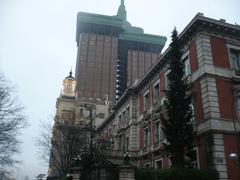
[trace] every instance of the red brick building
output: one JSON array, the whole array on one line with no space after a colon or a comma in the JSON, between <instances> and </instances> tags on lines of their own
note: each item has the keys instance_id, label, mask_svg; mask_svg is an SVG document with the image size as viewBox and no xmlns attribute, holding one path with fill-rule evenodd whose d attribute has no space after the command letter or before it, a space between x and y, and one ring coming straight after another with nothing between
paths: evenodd
<instances>
[{"instance_id":1,"label":"red brick building","mask_svg":"<svg viewBox=\"0 0 240 180\"><path fill-rule=\"evenodd\" d=\"M193 104L195 128L197 135L195 145L196 156L193 165L198 168L213 167L219 172L221 180L229 179L236 180L240 180L240 161L229 159L230 153L236 153L239 158L240 148L240 47L240 26L227 23L223 19L217 20L205 17L199 12L179 35L184 53L182 58L185 59L185 77L188 82L193 94ZM140 167L166 168L170 167L171 163L167 157L162 152L163 146L162 144L165 140L161 127L161 116L164 110L163 105L165 94L163 90L167 89L168 57L169 47L158 59L154 66L149 70L147 74L130 88L128 88L120 99L115 104L112 108L113 112L105 121L100 128L103 133L114 142L116 157L127 152L132 155L133 163Z\"/></svg>"}]
</instances>

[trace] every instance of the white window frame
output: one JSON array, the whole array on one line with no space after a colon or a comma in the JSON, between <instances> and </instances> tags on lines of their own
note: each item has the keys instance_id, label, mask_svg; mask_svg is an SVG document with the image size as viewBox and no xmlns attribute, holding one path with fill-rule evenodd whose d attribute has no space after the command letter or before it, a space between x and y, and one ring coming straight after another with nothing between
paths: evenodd
<instances>
[{"instance_id":1,"label":"white window frame","mask_svg":"<svg viewBox=\"0 0 240 180\"><path fill-rule=\"evenodd\" d=\"M189 55L189 51L187 51L183 54L182 59L184 62L184 77L183 75L184 78L187 77L191 75L191 68Z\"/></svg>"},{"instance_id":2,"label":"white window frame","mask_svg":"<svg viewBox=\"0 0 240 180\"><path fill-rule=\"evenodd\" d=\"M236 70L240 71L240 65L239 64L239 68L238 66L239 70L238 68L237 70L233 63L231 57L231 51L230 53L231 49L235 50L240 51L240 46L237 46L229 44L227 46L228 50L228 54L229 58L228 56L230 63L231 68L234 72Z\"/></svg>"},{"instance_id":3,"label":"white window frame","mask_svg":"<svg viewBox=\"0 0 240 180\"><path fill-rule=\"evenodd\" d=\"M145 168L151 168L151 163L149 162L145 162L144 164L144 168ZM147 166L148 166L149 167L147 167Z\"/></svg>"},{"instance_id":4,"label":"white window frame","mask_svg":"<svg viewBox=\"0 0 240 180\"><path fill-rule=\"evenodd\" d=\"M150 93L149 88L148 90L144 92L143 96L143 100L144 110L145 111L149 110L150 106ZM146 105L146 101L145 96L148 95L148 105ZM147 106L147 107L146 108L146 106Z\"/></svg>"},{"instance_id":5,"label":"white window frame","mask_svg":"<svg viewBox=\"0 0 240 180\"><path fill-rule=\"evenodd\" d=\"M192 109L192 113L193 117L192 117L191 121L194 127L195 127L196 123L196 119L195 112L194 102L193 101L190 105L191 109Z\"/></svg>"},{"instance_id":6,"label":"white window frame","mask_svg":"<svg viewBox=\"0 0 240 180\"><path fill-rule=\"evenodd\" d=\"M169 82L168 75L170 72L169 68L168 70L166 70L164 74L165 78L165 90L169 90Z\"/></svg>"},{"instance_id":7,"label":"white window frame","mask_svg":"<svg viewBox=\"0 0 240 180\"><path fill-rule=\"evenodd\" d=\"M158 120L154 122L154 128L155 126L154 131L155 129L154 134L154 139L155 137L154 142L155 143L160 143L160 142L162 138L161 127L160 120ZM156 131L157 133L156 126L157 122L159 124L158 135L159 135L159 139L157 141Z\"/></svg>"},{"instance_id":8,"label":"white window frame","mask_svg":"<svg viewBox=\"0 0 240 180\"><path fill-rule=\"evenodd\" d=\"M163 169L164 168L163 165L163 158L161 158L156 160L155 161L155 169ZM158 162L161 161L162 167L163 168L157 168L157 162Z\"/></svg>"},{"instance_id":9,"label":"white window frame","mask_svg":"<svg viewBox=\"0 0 240 180\"><path fill-rule=\"evenodd\" d=\"M187 77L191 75L191 69L189 56L187 56L185 60L184 58L184 77Z\"/></svg>"},{"instance_id":10,"label":"white window frame","mask_svg":"<svg viewBox=\"0 0 240 180\"><path fill-rule=\"evenodd\" d=\"M196 157L197 157L196 161L192 162L192 164L193 164L197 163L197 167L194 166L194 168L200 169L198 168L200 168L199 159L199 154L198 147L197 146L193 148L194 152L196 149Z\"/></svg>"},{"instance_id":11,"label":"white window frame","mask_svg":"<svg viewBox=\"0 0 240 180\"><path fill-rule=\"evenodd\" d=\"M144 128L144 148L149 146L150 144L150 130L148 126ZM146 135L145 131L146 133L146 129L148 133L147 134L147 138Z\"/></svg>"},{"instance_id":12,"label":"white window frame","mask_svg":"<svg viewBox=\"0 0 240 180\"><path fill-rule=\"evenodd\" d=\"M160 79L158 79L153 85L153 95L154 103L158 102L158 100L159 102L161 98L160 93ZM158 92L158 96L156 96L156 93L155 88L158 84L159 89Z\"/></svg>"}]
</instances>

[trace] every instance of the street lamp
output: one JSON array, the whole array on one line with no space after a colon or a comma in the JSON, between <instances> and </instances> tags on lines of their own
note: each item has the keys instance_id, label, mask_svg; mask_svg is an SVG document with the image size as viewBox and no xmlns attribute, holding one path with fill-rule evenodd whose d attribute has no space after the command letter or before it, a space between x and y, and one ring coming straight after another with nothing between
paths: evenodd
<instances>
[{"instance_id":1,"label":"street lamp","mask_svg":"<svg viewBox=\"0 0 240 180\"><path fill-rule=\"evenodd\" d=\"M124 157L124 164L129 164L130 159L131 155L127 154L129 153L127 152L123 155Z\"/></svg>"},{"instance_id":2,"label":"street lamp","mask_svg":"<svg viewBox=\"0 0 240 180\"><path fill-rule=\"evenodd\" d=\"M237 154L238 153L230 153L229 155L229 159L235 161L240 160Z\"/></svg>"},{"instance_id":3,"label":"street lamp","mask_svg":"<svg viewBox=\"0 0 240 180\"><path fill-rule=\"evenodd\" d=\"M67 174L67 178L68 180L72 180L73 179L72 174Z\"/></svg>"},{"instance_id":4,"label":"street lamp","mask_svg":"<svg viewBox=\"0 0 240 180\"><path fill-rule=\"evenodd\" d=\"M90 157L92 161L92 157L93 151L92 153L93 149L92 151L93 147L93 116L92 118L93 111L95 107L93 104L84 104L84 107L89 111L90 123Z\"/></svg>"}]
</instances>

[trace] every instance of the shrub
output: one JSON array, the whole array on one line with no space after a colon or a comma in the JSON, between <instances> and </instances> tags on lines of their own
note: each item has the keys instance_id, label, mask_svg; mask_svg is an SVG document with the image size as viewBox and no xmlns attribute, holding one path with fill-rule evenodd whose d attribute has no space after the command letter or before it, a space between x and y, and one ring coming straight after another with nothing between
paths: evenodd
<instances>
[{"instance_id":1,"label":"shrub","mask_svg":"<svg viewBox=\"0 0 240 180\"><path fill-rule=\"evenodd\" d=\"M136 180L218 180L218 173L216 170L210 169L185 169L171 168L169 169L158 170L154 169L138 169L136 172Z\"/></svg>"}]
</instances>

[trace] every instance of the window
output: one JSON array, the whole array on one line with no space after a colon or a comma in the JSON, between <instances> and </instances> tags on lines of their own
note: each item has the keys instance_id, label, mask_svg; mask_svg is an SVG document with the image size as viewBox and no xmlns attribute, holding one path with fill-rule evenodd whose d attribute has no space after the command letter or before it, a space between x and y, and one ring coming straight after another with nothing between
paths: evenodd
<instances>
[{"instance_id":1,"label":"window","mask_svg":"<svg viewBox=\"0 0 240 180\"><path fill-rule=\"evenodd\" d=\"M127 107L126 111L126 115L128 122L130 119L130 109L131 108Z\"/></svg>"},{"instance_id":2,"label":"window","mask_svg":"<svg viewBox=\"0 0 240 180\"><path fill-rule=\"evenodd\" d=\"M158 169L162 169L163 167L163 160L161 159L157 160L155 162L155 168Z\"/></svg>"},{"instance_id":3,"label":"window","mask_svg":"<svg viewBox=\"0 0 240 180\"><path fill-rule=\"evenodd\" d=\"M155 123L155 128L154 131L155 129L154 135L155 133L155 143L158 143L161 139L161 133L160 122L159 121Z\"/></svg>"},{"instance_id":4,"label":"window","mask_svg":"<svg viewBox=\"0 0 240 180\"><path fill-rule=\"evenodd\" d=\"M123 121L126 121L126 112L124 110L122 113Z\"/></svg>"},{"instance_id":5,"label":"window","mask_svg":"<svg viewBox=\"0 0 240 180\"><path fill-rule=\"evenodd\" d=\"M160 88L159 81L157 81L154 85L154 90L153 95L154 93L154 102L156 102L160 100Z\"/></svg>"},{"instance_id":6,"label":"window","mask_svg":"<svg viewBox=\"0 0 240 180\"><path fill-rule=\"evenodd\" d=\"M122 136L118 137L118 150L121 150L121 137Z\"/></svg>"},{"instance_id":7,"label":"window","mask_svg":"<svg viewBox=\"0 0 240 180\"><path fill-rule=\"evenodd\" d=\"M193 168L199 168L199 160L198 153L198 149L196 146L193 150L193 154L192 165Z\"/></svg>"},{"instance_id":8,"label":"window","mask_svg":"<svg viewBox=\"0 0 240 180\"><path fill-rule=\"evenodd\" d=\"M190 63L188 56L187 55L184 59L184 77L186 77L190 75L191 74L191 70Z\"/></svg>"},{"instance_id":9,"label":"window","mask_svg":"<svg viewBox=\"0 0 240 180\"><path fill-rule=\"evenodd\" d=\"M240 116L240 91L236 93L238 94L236 95L237 97L236 101L236 105L237 111L239 114Z\"/></svg>"},{"instance_id":10,"label":"window","mask_svg":"<svg viewBox=\"0 0 240 180\"><path fill-rule=\"evenodd\" d=\"M170 70L167 70L165 73L165 89L168 90L169 90L170 81L169 76Z\"/></svg>"},{"instance_id":11,"label":"window","mask_svg":"<svg viewBox=\"0 0 240 180\"><path fill-rule=\"evenodd\" d=\"M150 138L149 140L150 136L149 130L150 129L146 128L144 130L144 147L149 146L150 142Z\"/></svg>"},{"instance_id":12,"label":"window","mask_svg":"<svg viewBox=\"0 0 240 180\"><path fill-rule=\"evenodd\" d=\"M234 49L230 49L229 52L230 52L230 56L232 67L234 70L236 74L236 75L240 75L240 50Z\"/></svg>"},{"instance_id":13,"label":"window","mask_svg":"<svg viewBox=\"0 0 240 180\"><path fill-rule=\"evenodd\" d=\"M82 118L83 118L83 108L80 108L79 111L79 117Z\"/></svg>"},{"instance_id":14,"label":"window","mask_svg":"<svg viewBox=\"0 0 240 180\"><path fill-rule=\"evenodd\" d=\"M150 162L146 163L144 163L144 168L150 168Z\"/></svg>"},{"instance_id":15,"label":"window","mask_svg":"<svg viewBox=\"0 0 240 180\"><path fill-rule=\"evenodd\" d=\"M110 138L112 134L111 129L111 127L109 127L108 130L108 138Z\"/></svg>"},{"instance_id":16,"label":"window","mask_svg":"<svg viewBox=\"0 0 240 180\"><path fill-rule=\"evenodd\" d=\"M98 116L100 119L104 119L105 117L105 113L99 113Z\"/></svg>"},{"instance_id":17,"label":"window","mask_svg":"<svg viewBox=\"0 0 240 180\"><path fill-rule=\"evenodd\" d=\"M118 117L119 122L118 120L118 128L123 128L121 127L122 123L122 116L120 114Z\"/></svg>"},{"instance_id":18,"label":"window","mask_svg":"<svg viewBox=\"0 0 240 180\"><path fill-rule=\"evenodd\" d=\"M144 93L144 111L147 111L149 109L150 103L150 96L149 91L148 91Z\"/></svg>"},{"instance_id":19,"label":"window","mask_svg":"<svg viewBox=\"0 0 240 180\"><path fill-rule=\"evenodd\" d=\"M195 112L193 104L190 104L190 109L191 107L193 117L191 118L191 122L195 128L196 121L195 120Z\"/></svg>"},{"instance_id":20,"label":"window","mask_svg":"<svg viewBox=\"0 0 240 180\"><path fill-rule=\"evenodd\" d=\"M114 123L113 128L114 133L116 130L116 125Z\"/></svg>"},{"instance_id":21,"label":"window","mask_svg":"<svg viewBox=\"0 0 240 180\"><path fill-rule=\"evenodd\" d=\"M126 139L125 144L126 142L125 147L125 151L128 151L129 145L129 137L126 137Z\"/></svg>"},{"instance_id":22,"label":"window","mask_svg":"<svg viewBox=\"0 0 240 180\"><path fill-rule=\"evenodd\" d=\"M67 110L63 110L62 113L62 118L66 120L73 120L74 117L72 116L74 115L72 111Z\"/></svg>"}]
</instances>

